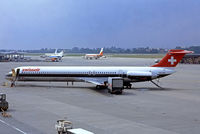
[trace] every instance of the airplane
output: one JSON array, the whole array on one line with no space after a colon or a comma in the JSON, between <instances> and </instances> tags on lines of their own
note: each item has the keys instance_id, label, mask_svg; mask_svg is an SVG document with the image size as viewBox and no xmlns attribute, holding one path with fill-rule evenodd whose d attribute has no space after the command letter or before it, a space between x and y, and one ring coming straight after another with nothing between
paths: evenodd
<instances>
[{"instance_id":1,"label":"airplane","mask_svg":"<svg viewBox=\"0 0 200 134\"><path fill-rule=\"evenodd\" d=\"M103 55L103 49L102 47L99 54L85 54L85 59L94 59L92 58L97 59L101 57L105 57L104 58L106 57Z\"/></svg>"},{"instance_id":2,"label":"airplane","mask_svg":"<svg viewBox=\"0 0 200 134\"><path fill-rule=\"evenodd\" d=\"M108 81L108 77L119 77L123 78L124 82L124 87L129 88L131 88L132 84L130 83L139 82L149 81L151 82L157 86L161 87L152 80L158 79L172 74L176 71L174 69L179 62L180 62L184 55L189 53L193 53L193 51L182 50L172 49L173 50L169 50L165 57L162 59L157 63L151 66L147 67L137 67L117 66L119 67L113 66L58 66L24 66L15 68L10 72L6 75L6 79L11 81L11 86L15 86L15 82L18 81L42 81L65 82L73 82L87 82L95 84L97 89L101 88L102 87L106 87L106 85Z\"/></svg>"},{"instance_id":3,"label":"airplane","mask_svg":"<svg viewBox=\"0 0 200 134\"><path fill-rule=\"evenodd\" d=\"M62 57L64 57L64 51L63 50L59 53L58 54L57 50L56 48L55 53L46 53L46 54L41 56L42 58L46 58L47 61L50 61L48 60L52 61L57 62L62 60Z\"/></svg>"}]
</instances>

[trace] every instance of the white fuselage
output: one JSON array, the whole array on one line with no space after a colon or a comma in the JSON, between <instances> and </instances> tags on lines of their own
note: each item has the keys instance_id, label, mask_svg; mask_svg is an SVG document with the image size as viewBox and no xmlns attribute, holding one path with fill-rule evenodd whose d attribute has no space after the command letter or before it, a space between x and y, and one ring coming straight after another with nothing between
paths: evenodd
<instances>
[{"instance_id":1,"label":"white fuselage","mask_svg":"<svg viewBox=\"0 0 200 134\"><path fill-rule=\"evenodd\" d=\"M62 51L59 53L58 54L56 49L55 53L45 53L45 55L40 56L43 58L50 58L54 57L55 59L55 57L59 59L62 59L60 58L64 57L64 52Z\"/></svg>"},{"instance_id":2,"label":"white fuselage","mask_svg":"<svg viewBox=\"0 0 200 134\"><path fill-rule=\"evenodd\" d=\"M175 72L173 68L153 67L122 67L124 66L119 67L109 66L111 67L95 66L97 67L91 66L58 66L60 67L54 66L47 67L45 66L24 66L26 67L21 67L15 68L15 72L19 71L18 72L17 77L17 81L69 81L83 81L82 77L83 78L101 78L116 77L120 77L127 78L133 82L146 81L166 76L171 74ZM12 74L10 71L8 75L7 73L7 79L11 80Z\"/></svg>"},{"instance_id":3,"label":"white fuselage","mask_svg":"<svg viewBox=\"0 0 200 134\"><path fill-rule=\"evenodd\" d=\"M96 54L86 54L85 57L86 59L90 58L91 60L93 58L97 59L103 56L104 55Z\"/></svg>"},{"instance_id":4,"label":"white fuselage","mask_svg":"<svg viewBox=\"0 0 200 134\"><path fill-rule=\"evenodd\" d=\"M85 54L85 58L88 59L94 59L92 58L97 59L101 57L105 57L104 58L106 57L103 55L103 49L102 47L99 54Z\"/></svg>"}]
</instances>

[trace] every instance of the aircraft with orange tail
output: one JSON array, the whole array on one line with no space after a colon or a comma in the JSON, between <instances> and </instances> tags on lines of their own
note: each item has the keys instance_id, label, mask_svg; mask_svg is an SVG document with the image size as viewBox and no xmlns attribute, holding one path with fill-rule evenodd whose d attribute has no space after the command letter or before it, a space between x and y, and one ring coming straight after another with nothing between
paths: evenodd
<instances>
[{"instance_id":1,"label":"aircraft with orange tail","mask_svg":"<svg viewBox=\"0 0 200 134\"><path fill-rule=\"evenodd\" d=\"M184 55L190 53L194 53L191 51L183 50L179 50L171 49L173 50L169 50L165 57L158 63L149 67L138 67L116 66L26 66L14 68L13 70L6 75L6 78L11 81L11 85L14 86L16 81L48 81L61 82L59 81L66 82L87 82L95 84L97 89L103 86L105 86L106 87L108 80L109 77L118 77L123 78L124 84L123 82L124 87L131 88L132 83L139 82L150 81L156 85L160 86L153 81L154 80L160 78L165 77L174 73L175 71L174 69L179 62L180 62Z\"/></svg>"},{"instance_id":2,"label":"aircraft with orange tail","mask_svg":"<svg viewBox=\"0 0 200 134\"><path fill-rule=\"evenodd\" d=\"M102 47L99 54L85 54L84 58L85 56L85 59L98 59L102 57L106 58L105 57L103 54L103 49Z\"/></svg>"}]
</instances>

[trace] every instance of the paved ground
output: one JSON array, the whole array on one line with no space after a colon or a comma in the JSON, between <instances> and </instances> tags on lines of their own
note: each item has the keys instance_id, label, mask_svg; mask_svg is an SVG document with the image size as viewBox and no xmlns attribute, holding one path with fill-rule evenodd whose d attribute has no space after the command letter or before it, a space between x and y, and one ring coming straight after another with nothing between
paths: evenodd
<instances>
[{"instance_id":1,"label":"paved ground","mask_svg":"<svg viewBox=\"0 0 200 134\"><path fill-rule=\"evenodd\" d=\"M123 95L111 95L105 90L96 90L94 85L86 83L77 83L67 86L66 83L33 83L29 82L23 83L17 83L17 87L12 88L0 86L0 92L7 93L7 98L10 104L10 108L8 112L12 114L12 118L4 118L0 116L0 133L7 134L13 134L30 133L34 134L49 133L56 133L54 126L56 122L56 120L66 118L72 121L76 128L80 127L98 134L128 134L132 133L143 134L199 134L200 130L200 65L179 65L176 69L176 73L160 80L160 85L167 88L159 89L150 83L148 82L135 84L133 89L124 91ZM110 66L108 65L147 66L153 64L153 59L114 58L110 58L98 60L85 60L79 57L65 57L63 62L54 63L50 62L27 62L0 63L0 81L1 85L5 81L4 76L12 68L20 66L31 65L93 65Z\"/></svg>"}]
</instances>

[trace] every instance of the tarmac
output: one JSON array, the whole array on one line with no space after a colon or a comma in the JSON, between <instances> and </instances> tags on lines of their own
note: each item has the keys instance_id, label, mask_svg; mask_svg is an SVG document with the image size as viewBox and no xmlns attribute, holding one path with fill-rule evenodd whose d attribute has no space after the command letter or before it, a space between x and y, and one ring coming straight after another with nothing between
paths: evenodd
<instances>
[{"instance_id":1,"label":"tarmac","mask_svg":"<svg viewBox=\"0 0 200 134\"><path fill-rule=\"evenodd\" d=\"M97 134L173 134L199 134L200 130L200 65L184 64L179 64L176 68L177 72L158 81L163 88L157 88L156 86L149 82L134 83L132 89L124 90L123 95L117 95L109 94L106 89L97 90L93 84L87 83L74 83L74 85L58 82L17 82L16 87L2 86L3 82L6 82L5 78L5 74L13 68L21 66L27 66L32 65L41 66L71 66L73 65L84 66L148 66L154 64L154 59L130 58L109 58L94 60L86 60L80 57L64 57L63 62L0 62L0 84L1 82L0 91L2 93L6 93L9 104L9 109L7 112L13 116L10 118L5 118L0 115L0 133L5 134L53 134L57 133L55 129L55 124L58 119L66 119L73 122L73 128L82 128Z\"/></svg>"}]
</instances>

